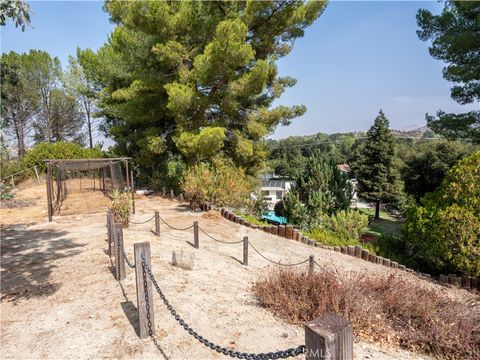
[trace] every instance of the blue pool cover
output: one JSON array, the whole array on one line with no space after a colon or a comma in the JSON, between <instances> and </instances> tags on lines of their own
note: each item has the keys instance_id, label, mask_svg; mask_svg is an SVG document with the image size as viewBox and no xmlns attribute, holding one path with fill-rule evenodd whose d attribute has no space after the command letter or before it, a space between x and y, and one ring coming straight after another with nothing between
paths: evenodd
<instances>
[{"instance_id":1,"label":"blue pool cover","mask_svg":"<svg viewBox=\"0 0 480 360\"><path fill-rule=\"evenodd\" d=\"M275 215L274 211L270 211L268 212L263 214L261 218L263 220L265 220L272 223L283 225L287 224L287 219L284 217L280 217Z\"/></svg>"}]
</instances>

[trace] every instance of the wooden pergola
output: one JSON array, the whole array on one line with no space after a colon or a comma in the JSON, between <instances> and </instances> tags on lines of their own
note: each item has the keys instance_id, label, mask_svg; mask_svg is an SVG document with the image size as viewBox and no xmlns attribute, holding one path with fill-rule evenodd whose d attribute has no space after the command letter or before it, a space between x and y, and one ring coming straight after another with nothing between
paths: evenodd
<instances>
[{"instance_id":1,"label":"wooden pergola","mask_svg":"<svg viewBox=\"0 0 480 360\"><path fill-rule=\"evenodd\" d=\"M125 172L126 188L130 189L132 198L132 212L135 213L134 185L133 184L133 170L129 170L129 166L128 164L131 159L130 157L119 157L115 158L106 158L84 159L46 159L47 170L46 183L47 196L48 218L50 223L54 212L53 203L53 197L52 168L56 167L63 170L79 171L98 170L110 167L110 170L114 164L123 163L125 164ZM105 180L103 177L103 186L101 186L99 190L105 191Z\"/></svg>"}]
</instances>

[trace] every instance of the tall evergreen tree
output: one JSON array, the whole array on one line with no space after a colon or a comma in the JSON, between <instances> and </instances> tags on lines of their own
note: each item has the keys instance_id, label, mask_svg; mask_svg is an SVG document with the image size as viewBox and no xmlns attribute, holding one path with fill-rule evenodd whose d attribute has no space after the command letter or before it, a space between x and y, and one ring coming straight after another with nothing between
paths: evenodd
<instances>
[{"instance_id":1,"label":"tall evergreen tree","mask_svg":"<svg viewBox=\"0 0 480 360\"><path fill-rule=\"evenodd\" d=\"M255 174L262 166L267 153L262 140L280 124L286 125L294 118L306 112L304 106L279 106L271 108L273 101L281 96L285 89L295 84L295 79L279 76L275 61L291 52L295 38L303 36L304 30L318 18L326 6L325 1L207 1L192 1L170 2L162 1L114 1L106 1L105 8L117 25L106 44L95 53L89 50L80 53L80 62L87 71L95 74L95 79L102 89L100 107L108 132L116 141L120 152L133 156L148 174L162 167L166 173L168 159L180 155L188 162L207 161L218 152L233 160L235 165L244 167L249 174Z\"/></svg>"},{"instance_id":2,"label":"tall evergreen tree","mask_svg":"<svg viewBox=\"0 0 480 360\"><path fill-rule=\"evenodd\" d=\"M350 162L351 169L357 180L357 192L360 197L368 201L375 202L375 219L379 219L380 209L380 203L394 199L399 192L399 175L396 164L394 138L389 128L389 122L382 110L380 110L379 114L376 118L373 125L367 133L367 138L365 142L357 144Z\"/></svg>"},{"instance_id":3,"label":"tall evergreen tree","mask_svg":"<svg viewBox=\"0 0 480 360\"><path fill-rule=\"evenodd\" d=\"M1 55L1 110L0 112L2 127L8 130L9 135L13 135L16 141L17 147L17 153L19 157L24 155L31 128L32 120L38 109L38 99L30 84L26 81L25 72L25 62L28 54L20 54L13 52Z\"/></svg>"},{"instance_id":4,"label":"tall evergreen tree","mask_svg":"<svg viewBox=\"0 0 480 360\"><path fill-rule=\"evenodd\" d=\"M326 214L330 215L342 210L348 210L352 197L352 185L348 180L346 175L337 168L336 164L323 158L318 154L307 159L306 165L304 171L298 172L294 178L294 184L288 194L286 202L286 212L289 222L308 228L312 226L322 215Z\"/></svg>"},{"instance_id":5,"label":"tall evergreen tree","mask_svg":"<svg viewBox=\"0 0 480 360\"><path fill-rule=\"evenodd\" d=\"M429 10L420 9L417 14L417 22L420 28L417 32L420 39L424 41L431 41L430 54L435 58L448 64L443 70L443 75L445 79L455 84L451 90L451 97L460 104L475 104L480 100L480 1L446 1L444 9L440 15L433 15ZM480 111L476 110L461 114L446 113L439 110L435 116L426 114L427 124L433 131L450 139L461 138L470 138L475 142L480 143Z\"/></svg>"},{"instance_id":6,"label":"tall evergreen tree","mask_svg":"<svg viewBox=\"0 0 480 360\"><path fill-rule=\"evenodd\" d=\"M63 84L68 94L77 100L79 106L84 116L85 125L88 136L89 143L89 147L93 149L93 142L99 119L95 118L96 104L96 93L99 89L97 88L92 80L80 65L75 57L69 56L68 60L69 64L68 68L63 78Z\"/></svg>"}]
</instances>

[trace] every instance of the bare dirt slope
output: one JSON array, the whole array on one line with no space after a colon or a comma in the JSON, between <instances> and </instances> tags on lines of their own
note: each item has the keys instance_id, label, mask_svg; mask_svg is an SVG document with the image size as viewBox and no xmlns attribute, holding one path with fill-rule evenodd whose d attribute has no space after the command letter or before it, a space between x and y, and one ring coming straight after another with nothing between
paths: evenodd
<instances>
[{"instance_id":1,"label":"bare dirt slope","mask_svg":"<svg viewBox=\"0 0 480 360\"><path fill-rule=\"evenodd\" d=\"M136 295L133 269L127 268L127 279L118 283L113 276L111 263L107 254L105 214L101 213L55 217L53 223L45 223L45 213L37 224L25 225L2 222L1 255L1 355L3 359L120 358L150 359L162 357L174 359L219 359L225 356L209 350L185 332L172 317L158 296L154 293L155 331L160 350L156 348L151 339L140 340L137 335ZM196 250L188 243L193 241L193 231L175 231L162 224L159 238L152 233L153 221L144 225L132 225L124 231L126 253L132 260L134 242L149 241L152 249L152 267L159 284L175 309L199 334L220 345L244 352L268 352L293 347L304 343L304 333L301 327L286 324L258 305L250 290L252 284L272 266L265 260L251 251L248 267L241 265L242 244L230 245L219 244L200 234L200 249ZM215 237L226 241L241 240L245 234L259 251L278 261L299 261L313 254L319 263L335 266L341 271L367 271L373 274L384 273L392 270L333 252L311 247L233 224L223 219L192 212L186 206L162 198L137 198L137 213L132 219L137 222L150 218L155 208L173 226L184 227L197 220L202 228ZM408 352L357 341L354 351L356 359L411 359L426 358ZM195 252L195 264L192 272L170 265L173 250ZM471 296L462 290L445 290L463 296Z\"/></svg>"}]
</instances>

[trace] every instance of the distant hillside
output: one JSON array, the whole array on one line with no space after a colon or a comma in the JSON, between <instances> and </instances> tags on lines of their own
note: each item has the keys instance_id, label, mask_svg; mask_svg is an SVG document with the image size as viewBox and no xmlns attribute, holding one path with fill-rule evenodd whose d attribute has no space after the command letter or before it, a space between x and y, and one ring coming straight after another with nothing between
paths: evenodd
<instances>
[{"instance_id":1,"label":"distant hillside","mask_svg":"<svg viewBox=\"0 0 480 360\"><path fill-rule=\"evenodd\" d=\"M399 130L391 129L392 133L395 137L404 138L406 137L411 138L421 138L425 137L425 134L429 135L433 135L426 125L418 128L406 130Z\"/></svg>"}]
</instances>

